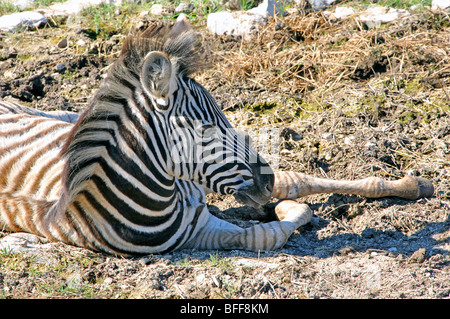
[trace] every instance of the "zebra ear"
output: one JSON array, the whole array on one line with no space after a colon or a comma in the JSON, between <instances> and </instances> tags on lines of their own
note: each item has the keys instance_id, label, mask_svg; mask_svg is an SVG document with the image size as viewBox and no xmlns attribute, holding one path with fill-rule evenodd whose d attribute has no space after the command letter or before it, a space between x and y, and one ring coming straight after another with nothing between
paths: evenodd
<instances>
[{"instance_id":1,"label":"zebra ear","mask_svg":"<svg viewBox=\"0 0 450 319\"><path fill-rule=\"evenodd\" d=\"M170 90L170 86L172 71L172 65L167 55L162 52L154 51L147 54L142 65L141 76L141 83L148 94L156 100L157 107L164 110L168 109L168 101Z\"/></svg>"}]
</instances>

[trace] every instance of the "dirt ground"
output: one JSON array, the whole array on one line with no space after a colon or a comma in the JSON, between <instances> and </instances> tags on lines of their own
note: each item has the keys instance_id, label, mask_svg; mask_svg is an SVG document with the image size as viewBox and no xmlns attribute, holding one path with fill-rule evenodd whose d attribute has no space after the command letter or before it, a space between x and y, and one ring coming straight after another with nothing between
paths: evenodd
<instances>
[{"instance_id":1,"label":"dirt ground","mask_svg":"<svg viewBox=\"0 0 450 319\"><path fill-rule=\"evenodd\" d=\"M448 15L424 9L413 13L410 18L370 29L354 18L334 21L319 12L303 7L285 17L272 19L254 39L248 42L227 36L212 36L206 31L204 19L194 23L215 67L195 76L213 95L235 127L250 131L264 127L280 129L277 169L297 171L317 176L341 179L353 179L374 176L395 179L407 174L419 175L430 179L435 187L434 197L410 201L394 198L372 199L343 195L314 195L297 200L309 204L314 212L313 221L297 230L282 250L271 252L221 251L185 251L127 259L103 255L57 243L28 243L21 252L0 251L0 298L252 298L286 299L303 298L450 298L450 20ZM56 109L82 111L113 61L117 58L125 34L118 32L100 36L87 27L62 21L52 21L42 29L0 34L0 97L45 110ZM228 196L209 195L208 202L214 214L242 226L267 221L267 214L240 205ZM141 15L138 25L142 28L154 19Z\"/></svg>"}]
</instances>

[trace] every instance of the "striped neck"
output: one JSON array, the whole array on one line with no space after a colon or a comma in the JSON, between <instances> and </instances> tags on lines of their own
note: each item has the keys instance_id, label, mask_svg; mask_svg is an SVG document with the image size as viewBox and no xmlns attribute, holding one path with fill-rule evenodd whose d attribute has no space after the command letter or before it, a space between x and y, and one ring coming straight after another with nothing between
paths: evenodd
<instances>
[{"instance_id":1,"label":"striped neck","mask_svg":"<svg viewBox=\"0 0 450 319\"><path fill-rule=\"evenodd\" d=\"M78 194L88 192L95 192L115 207L133 208L137 216L148 214L149 210L154 215L164 215L174 210L176 191L175 179L167 170L168 155L165 146L165 142L161 140L164 124L161 119L149 112L150 105L143 106L142 96L139 92L131 91L131 85L127 86L130 91L120 97L114 97L119 92L110 90L116 86L112 85L107 92L97 94L91 106L73 129L71 137L66 146L67 162L65 183L70 200L74 199Z\"/></svg>"}]
</instances>

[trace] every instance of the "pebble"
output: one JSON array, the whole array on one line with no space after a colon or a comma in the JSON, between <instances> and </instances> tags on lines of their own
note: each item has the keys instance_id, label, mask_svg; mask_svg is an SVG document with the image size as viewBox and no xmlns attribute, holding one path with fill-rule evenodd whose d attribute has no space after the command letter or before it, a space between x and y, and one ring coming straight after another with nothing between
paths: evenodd
<instances>
[{"instance_id":1,"label":"pebble","mask_svg":"<svg viewBox=\"0 0 450 319\"><path fill-rule=\"evenodd\" d=\"M87 44L84 40L80 39L75 43L79 46L83 46L87 45Z\"/></svg>"},{"instance_id":2,"label":"pebble","mask_svg":"<svg viewBox=\"0 0 450 319\"><path fill-rule=\"evenodd\" d=\"M198 275L195 279L197 283L201 283L205 282L206 278L206 275L205 274L201 274L199 275Z\"/></svg>"},{"instance_id":3,"label":"pebble","mask_svg":"<svg viewBox=\"0 0 450 319\"><path fill-rule=\"evenodd\" d=\"M149 13L155 16L168 15L170 15L172 12L171 8L168 7L160 4L154 4L150 9Z\"/></svg>"},{"instance_id":4,"label":"pebble","mask_svg":"<svg viewBox=\"0 0 450 319\"><path fill-rule=\"evenodd\" d=\"M355 138L355 136L347 136L349 137L345 137L344 142L344 144L348 145L352 145Z\"/></svg>"},{"instance_id":5,"label":"pebble","mask_svg":"<svg viewBox=\"0 0 450 319\"><path fill-rule=\"evenodd\" d=\"M9 61L1 61L0 64L0 70L5 69L9 67L10 63Z\"/></svg>"},{"instance_id":6,"label":"pebble","mask_svg":"<svg viewBox=\"0 0 450 319\"><path fill-rule=\"evenodd\" d=\"M191 13L195 8L194 4L192 3L181 3L175 8L175 12L178 13Z\"/></svg>"},{"instance_id":7,"label":"pebble","mask_svg":"<svg viewBox=\"0 0 450 319\"><path fill-rule=\"evenodd\" d=\"M323 9L328 6L334 3L337 0L309 0L310 5L311 3L312 8L318 10Z\"/></svg>"},{"instance_id":8,"label":"pebble","mask_svg":"<svg viewBox=\"0 0 450 319\"><path fill-rule=\"evenodd\" d=\"M65 71L66 69L66 65L62 63L60 63L56 65L56 70L61 73Z\"/></svg>"},{"instance_id":9,"label":"pebble","mask_svg":"<svg viewBox=\"0 0 450 319\"><path fill-rule=\"evenodd\" d=\"M425 261L426 257L426 249L424 248L420 248L411 255L408 260L410 264L411 263L422 263Z\"/></svg>"},{"instance_id":10,"label":"pebble","mask_svg":"<svg viewBox=\"0 0 450 319\"><path fill-rule=\"evenodd\" d=\"M213 275L212 274L212 279L215 286L219 288L221 288L222 284L222 282L217 276Z\"/></svg>"},{"instance_id":11,"label":"pebble","mask_svg":"<svg viewBox=\"0 0 450 319\"><path fill-rule=\"evenodd\" d=\"M365 148L368 149L372 149L377 147L377 144L374 142L369 142L365 144Z\"/></svg>"},{"instance_id":12,"label":"pebble","mask_svg":"<svg viewBox=\"0 0 450 319\"><path fill-rule=\"evenodd\" d=\"M67 38L65 38L61 39L57 44L57 47L62 49L67 47L68 46L68 42Z\"/></svg>"}]
</instances>

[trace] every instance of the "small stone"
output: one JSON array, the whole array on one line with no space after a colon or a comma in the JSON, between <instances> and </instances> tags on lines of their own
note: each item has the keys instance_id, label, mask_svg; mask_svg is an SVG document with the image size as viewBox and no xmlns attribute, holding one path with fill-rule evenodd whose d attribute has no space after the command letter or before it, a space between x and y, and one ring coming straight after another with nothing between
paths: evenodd
<instances>
[{"instance_id":1,"label":"small stone","mask_svg":"<svg viewBox=\"0 0 450 319\"><path fill-rule=\"evenodd\" d=\"M57 47L62 49L67 47L68 46L68 42L67 38L65 38L61 39L57 44Z\"/></svg>"},{"instance_id":2,"label":"small stone","mask_svg":"<svg viewBox=\"0 0 450 319\"><path fill-rule=\"evenodd\" d=\"M409 258L409 263L422 263L425 261L426 257L426 249L424 248L420 248L412 254Z\"/></svg>"},{"instance_id":3,"label":"small stone","mask_svg":"<svg viewBox=\"0 0 450 319\"><path fill-rule=\"evenodd\" d=\"M204 283L206 279L206 275L205 274L201 274L196 277L196 282L199 283Z\"/></svg>"},{"instance_id":4,"label":"small stone","mask_svg":"<svg viewBox=\"0 0 450 319\"><path fill-rule=\"evenodd\" d=\"M374 142L369 142L365 144L365 148L368 149L373 149L377 147L377 144Z\"/></svg>"},{"instance_id":5,"label":"small stone","mask_svg":"<svg viewBox=\"0 0 450 319\"><path fill-rule=\"evenodd\" d=\"M350 246L346 246L342 248L339 251L340 254L343 255L347 255L351 253L354 253L355 252L355 248Z\"/></svg>"},{"instance_id":6,"label":"small stone","mask_svg":"<svg viewBox=\"0 0 450 319\"><path fill-rule=\"evenodd\" d=\"M160 4L154 4L150 9L149 13L155 16L160 16L173 14L171 8L164 6Z\"/></svg>"},{"instance_id":7,"label":"small stone","mask_svg":"<svg viewBox=\"0 0 450 319\"><path fill-rule=\"evenodd\" d=\"M313 9L317 10L321 10L335 2L337 0L309 0L310 3Z\"/></svg>"},{"instance_id":8,"label":"small stone","mask_svg":"<svg viewBox=\"0 0 450 319\"><path fill-rule=\"evenodd\" d=\"M256 7L247 11L247 12L264 16L270 15L272 16L277 15L281 15L282 13L279 6L278 2L273 0L264 0L263 2Z\"/></svg>"},{"instance_id":9,"label":"small stone","mask_svg":"<svg viewBox=\"0 0 450 319\"><path fill-rule=\"evenodd\" d=\"M348 145L352 145L355 138L355 136L347 136L346 138L345 136L344 143L344 144Z\"/></svg>"},{"instance_id":10,"label":"small stone","mask_svg":"<svg viewBox=\"0 0 450 319\"><path fill-rule=\"evenodd\" d=\"M0 64L0 70L8 68L10 66L10 62L8 61L1 61Z\"/></svg>"},{"instance_id":11,"label":"small stone","mask_svg":"<svg viewBox=\"0 0 450 319\"><path fill-rule=\"evenodd\" d=\"M148 257L144 257L140 259L139 258L139 263L143 266L149 265L151 262L149 258Z\"/></svg>"},{"instance_id":12,"label":"small stone","mask_svg":"<svg viewBox=\"0 0 450 319\"><path fill-rule=\"evenodd\" d=\"M213 282L216 287L221 288L222 284L222 282L217 276L213 275L212 278Z\"/></svg>"},{"instance_id":13,"label":"small stone","mask_svg":"<svg viewBox=\"0 0 450 319\"><path fill-rule=\"evenodd\" d=\"M139 17L142 18L144 18L149 15L149 11L148 10L144 10L145 11L141 11L139 14Z\"/></svg>"},{"instance_id":14,"label":"small stone","mask_svg":"<svg viewBox=\"0 0 450 319\"><path fill-rule=\"evenodd\" d=\"M75 43L79 46L86 46L87 44L84 40L80 39Z\"/></svg>"},{"instance_id":15,"label":"small stone","mask_svg":"<svg viewBox=\"0 0 450 319\"><path fill-rule=\"evenodd\" d=\"M60 63L56 65L56 70L61 73L65 71L66 69L66 65L62 63Z\"/></svg>"},{"instance_id":16,"label":"small stone","mask_svg":"<svg viewBox=\"0 0 450 319\"><path fill-rule=\"evenodd\" d=\"M190 3L181 3L175 8L175 12L178 13L191 13L195 8L194 4Z\"/></svg>"}]
</instances>

